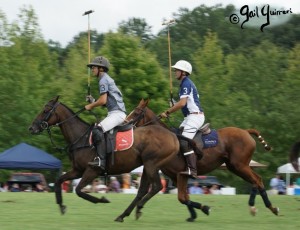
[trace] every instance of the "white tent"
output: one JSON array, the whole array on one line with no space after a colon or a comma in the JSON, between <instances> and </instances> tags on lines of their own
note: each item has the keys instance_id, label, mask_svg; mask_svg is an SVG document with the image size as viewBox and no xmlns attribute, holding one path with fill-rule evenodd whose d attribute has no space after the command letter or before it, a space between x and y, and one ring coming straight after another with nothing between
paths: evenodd
<instances>
[{"instance_id":1,"label":"white tent","mask_svg":"<svg viewBox=\"0 0 300 230\"><path fill-rule=\"evenodd\" d=\"M143 171L143 166L139 166L139 167L135 169L132 171L130 172L133 173L142 173Z\"/></svg>"},{"instance_id":2,"label":"white tent","mask_svg":"<svg viewBox=\"0 0 300 230\"><path fill-rule=\"evenodd\" d=\"M253 160L251 160L249 164L250 167L253 168L258 168L267 167L267 165L263 164L260 163ZM220 167L220 169L227 169L226 165L224 162Z\"/></svg>"},{"instance_id":3,"label":"white tent","mask_svg":"<svg viewBox=\"0 0 300 230\"><path fill-rule=\"evenodd\" d=\"M300 172L297 172L293 167L291 163L287 163L277 168L277 173L280 174L286 174L286 182L287 188L290 184L290 174L293 174L300 173ZM298 158L298 163L300 166L300 158Z\"/></svg>"}]
</instances>

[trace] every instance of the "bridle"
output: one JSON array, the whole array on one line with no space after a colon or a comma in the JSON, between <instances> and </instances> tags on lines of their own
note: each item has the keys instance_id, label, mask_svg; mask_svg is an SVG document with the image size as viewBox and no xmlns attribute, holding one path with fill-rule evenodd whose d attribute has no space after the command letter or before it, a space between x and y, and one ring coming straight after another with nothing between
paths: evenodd
<instances>
[{"instance_id":1,"label":"bridle","mask_svg":"<svg viewBox=\"0 0 300 230\"><path fill-rule=\"evenodd\" d=\"M63 124L76 117L86 109L84 108L83 108L78 111L71 116L64 120L52 125L48 125L50 124L48 123L51 117L54 115L58 118L58 116L55 112L57 108L60 104L60 102L56 102L53 106L49 103L44 106L52 108L48 111L43 120L38 120L37 122L42 131L47 130L47 132L49 136L51 142L54 147L59 150L62 151L62 150L71 149L71 146L75 145L90 129L90 127L78 138L72 143L63 148L60 148L56 146L54 142L52 137L51 128L56 127L58 127Z\"/></svg>"},{"instance_id":2,"label":"bridle","mask_svg":"<svg viewBox=\"0 0 300 230\"><path fill-rule=\"evenodd\" d=\"M134 111L137 110L140 112L137 117L136 116L133 120L127 121L130 123L134 125L135 126L141 121L146 119L145 115L147 110L147 107L142 108L136 107L134 110ZM146 126L152 123L153 122L161 119L161 115L157 116L153 119L147 122L143 122L143 125L140 126Z\"/></svg>"},{"instance_id":3,"label":"bridle","mask_svg":"<svg viewBox=\"0 0 300 230\"><path fill-rule=\"evenodd\" d=\"M40 124L39 125L42 130L49 129L52 127L57 126L59 126L64 123L67 122L73 118L77 116L84 111L85 111L85 108L83 108L78 111L71 116L64 120L55 124L49 126L48 122L51 117L53 114L53 112L56 116L57 118L57 114L55 113L56 109L60 103L61 102L56 102L53 106L48 103L45 107L51 107L51 108L48 113L47 113L42 121L39 121Z\"/></svg>"}]
</instances>

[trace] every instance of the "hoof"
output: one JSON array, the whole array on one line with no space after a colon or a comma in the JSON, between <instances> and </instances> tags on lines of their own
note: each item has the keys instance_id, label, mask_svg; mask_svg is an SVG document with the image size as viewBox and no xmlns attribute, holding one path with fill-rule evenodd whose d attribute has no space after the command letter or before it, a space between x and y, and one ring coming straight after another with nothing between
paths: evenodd
<instances>
[{"instance_id":1,"label":"hoof","mask_svg":"<svg viewBox=\"0 0 300 230\"><path fill-rule=\"evenodd\" d=\"M118 217L113 221L120 222L124 222L124 219L123 218L119 216L120 217Z\"/></svg>"},{"instance_id":2,"label":"hoof","mask_svg":"<svg viewBox=\"0 0 300 230\"><path fill-rule=\"evenodd\" d=\"M100 203L110 203L110 201L103 196L102 196L100 200Z\"/></svg>"},{"instance_id":3,"label":"hoof","mask_svg":"<svg viewBox=\"0 0 300 230\"><path fill-rule=\"evenodd\" d=\"M136 220L137 220L142 216L142 212L138 211L137 213L136 211Z\"/></svg>"},{"instance_id":4,"label":"hoof","mask_svg":"<svg viewBox=\"0 0 300 230\"><path fill-rule=\"evenodd\" d=\"M61 205L60 207L60 211L63 216L66 212L67 207L65 205Z\"/></svg>"},{"instance_id":5,"label":"hoof","mask_svg":"<svg viewBox=\"0 0 300 230\"><path fill-rule=\"evenodd\" d=\"M255 206L251 206L253 207L250 207L250 214L253 216L255 216L258 211Z\"/></svg>"},{"instance_id":6,"label":"hoof","mask_svg":"<svg viewBox=\"0 0 300 230\"><path fill-rule=\"evenodd\" d=\"M193 218L189 218L185 220L188 222L194 222L196 220Z\"/></svg>"},{"instance_id":7,"label":"hoof","mask_svg":"<svg viewBox=\"0 0 300 230\"><path fill-rule=\"evenodd\" d=\"M210 207L205 205L201 208L201 211L207 215L211 214L210 213Z\"/></svg>"},{"instance_id":8,"label":"hoof","mask_svg":"<svg viewBox=\"0 0 300 230\"><path fill-rule=\"evenodd\" d=\"M275 208L273 208L272 212L276 215L280 214L279 213L279 208L277 207Z\"/></svg>"}]
</instances>

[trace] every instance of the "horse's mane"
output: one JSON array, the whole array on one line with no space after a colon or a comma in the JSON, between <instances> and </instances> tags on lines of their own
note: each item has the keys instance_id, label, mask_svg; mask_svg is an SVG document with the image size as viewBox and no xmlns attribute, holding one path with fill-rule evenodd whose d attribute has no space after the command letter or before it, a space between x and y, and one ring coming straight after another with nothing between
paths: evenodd
<instances>
[{"instance_id":1,"label":"horse's mane","mask_svg":"<svg viewBox=\"0 0 300 230\"><path fill-rule=\"evenodd\" d=\"M145 107L147 110L149 114L150 112L150 116L154 118L151 119L156 119L152 121L155 123L157 123L166 128L169 129L168 125L167 125L158 117L156 115L153 110L150 109L148 105L145 106Z\"/></svg>"},{"instance_id":2,"label":"horse's mane","mask_svg":"<svg viewBox=\"0 0 300 230\"><path fill-rule=\"evenodd\" d=\"M75 115L76 113L66 105L65 104L60 102L61 105L68 110L71 114ZM92 125L91 124L85 121L80 117L78 116L80 114L77 114L77 116L76 116L79 121L87 125L88 126Z\"/></svg>"}]
</instances>

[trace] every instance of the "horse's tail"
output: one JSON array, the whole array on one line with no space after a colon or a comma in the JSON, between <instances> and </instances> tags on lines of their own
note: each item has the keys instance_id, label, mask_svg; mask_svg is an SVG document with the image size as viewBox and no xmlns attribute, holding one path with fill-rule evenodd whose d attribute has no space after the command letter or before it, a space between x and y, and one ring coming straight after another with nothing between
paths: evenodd
<instances>
[{"instance_id":1,"label":"horse's tail","mask_svg":"<svg viewBox=\"0 0 300 230\"><path fill-rule=\"evenodd\" d=\"M180 139L181 140L187 141L189 145L193 150L195 154L201 157L203 156L203 154L199 148L198 148L196 143L195 141L180 134L176 134L177 137L180 143Z\"/></svg>"},{"instance_id":2,"label":"horse's tail","mask_svg":"<svg viewBox=\"0 0 300 230\"><path fill-rule=\"evenodd\" d=\"M300 141L299 141L294 144L293 145L290 151L289 159L295 170L299 172L299 166L298 162L300 147Z\"/></svg>"},{"instance_id":3,"label":"horse's tail","mask_svg":"<svg viewBox=\"0 0 300 230\"><path fill-rule=\"evenodd\" d=\"M249 134L254 135L258 138L259 142L263 145L266 151L270 151L272 149L260 134L261 133L257 130L253 129L248 129L246 130Z\"/></svg>"}]
</instances>

